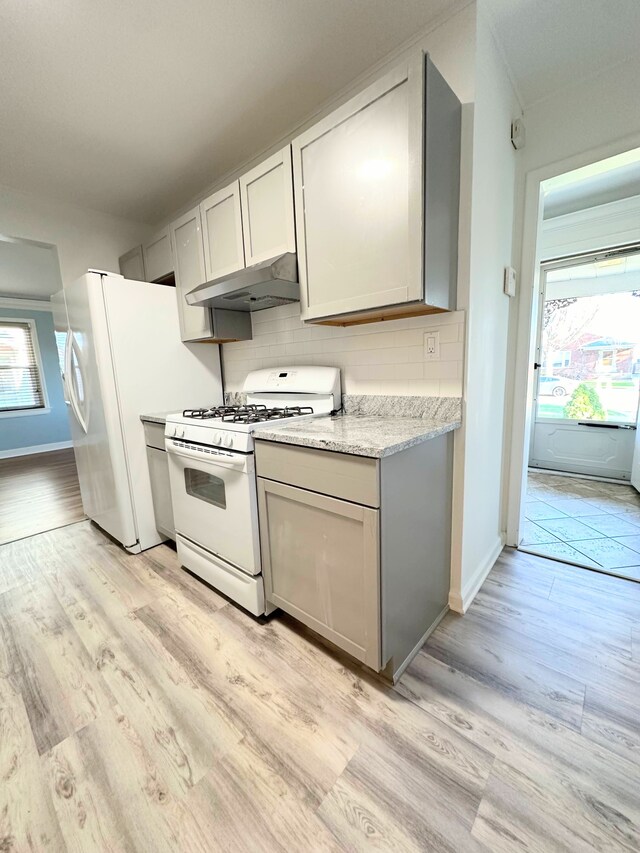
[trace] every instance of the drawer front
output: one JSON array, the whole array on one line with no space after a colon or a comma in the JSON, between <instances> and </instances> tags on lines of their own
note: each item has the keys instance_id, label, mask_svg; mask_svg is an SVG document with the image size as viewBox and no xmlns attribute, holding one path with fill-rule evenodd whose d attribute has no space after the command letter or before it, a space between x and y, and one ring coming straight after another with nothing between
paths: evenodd
<instances>
[{"instance_id":1,"label":"drawer front","mask_svg":"<svg viewBox=\"0 0 640 853\"><path fill-rule=\"evenodd\" d=\"M372 507L378 508L380 504L378 462L374 459L329 451L257 440L256 445L256 469L258 476Z\"/></svg>"},{"instance_id":2,"label":"drawer front","mask_svg":"<svg viewBox=\"0 0 640 853\"><path fill-rule=\"evenodd\" d=\"M263 570L267 601L281 608L354 657L376 670L380 669L380 628L379 511L272 481L258 478L258 488Z\"/></svg>"},{"instance_id":3,"label":"drawer front","mask_svg":"<svg viewBox=\"0 0 640 853\"><path fill-rule=\"evenodd\" d=\"M146 445L160 450L165 451L165 440L164 436L165 430L165 424L156 423L144 421L145 441Z\"/></svg>"}]
</instances>

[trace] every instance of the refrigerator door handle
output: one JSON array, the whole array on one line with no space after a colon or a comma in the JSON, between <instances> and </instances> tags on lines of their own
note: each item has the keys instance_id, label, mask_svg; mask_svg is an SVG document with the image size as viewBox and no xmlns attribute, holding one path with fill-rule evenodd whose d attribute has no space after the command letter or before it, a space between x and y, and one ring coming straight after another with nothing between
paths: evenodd
<instances>
[{"instance_id":1,"label":"refrigerator door handle","mask_svg":"<svg viewBox=\"0 0 640 853\"><path fill-rule=\"evenodd\" d=\"M66 329L63 358L63 368L61 371L61 375L63 390L63 394L65 405L71 407L69 388L68 390L68 382L67 377L68 373L67 369L69 329Z\"/></svg>"},{"instance_id":2,"label":"refrigerator door handle","mask_svg":"<svg viewBox=\"0 0 640 853\"><path fill-rule=\"evenodd\" d=\"M81 411L76 397L73 379L72 368L72 362L73 332L69 328L65 346L65 383L67 387L69 398L69 403L74 414L78 422L85 434L88 432L87 425ZM78 368L80 369L80 361L78 358Z\"/></svg>"}]
</instances>

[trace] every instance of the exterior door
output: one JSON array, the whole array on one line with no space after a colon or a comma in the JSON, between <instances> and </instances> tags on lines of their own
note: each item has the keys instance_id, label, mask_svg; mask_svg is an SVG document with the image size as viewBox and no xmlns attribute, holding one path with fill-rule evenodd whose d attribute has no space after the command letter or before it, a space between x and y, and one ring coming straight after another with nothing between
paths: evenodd
<instances>
[{"instance_id":1,"label":"exterior door","mask_svg":"<svg viewBox=\"0 0 640 853\"><path fill-rule=\"evenodd\" d=\"M182 341L206 340L212 337L211 314L209 308L187 305L185 295L206 280L202 231L200 215L200 208L196 207L174 222L170 227L174 264L176 292Z\"/></svg>"},{"instance_id":2,"label":"exterior door","mask_svg":"<svg viewBox=\"0 0 640 853\"><path fill-rule=\"evenodd\" d=\"M535 419L530 452L531 467L630 480L636 439L640 380L640 254L609 254L546 266L541 275L541 304L536 362L538 366L535 401Z\"/></svg>"},{"instance_id":3,"label":"exterior door","mask_svg":"<svg viewBox=\"0 0 640 853\"><path fill-rule=\"evenodd\" d=\"M639 408L638 419L636 426L634 449L631 476L631 483L634 487L634 488L640 492L640 410Z\"/></svg>"}]
</instances>

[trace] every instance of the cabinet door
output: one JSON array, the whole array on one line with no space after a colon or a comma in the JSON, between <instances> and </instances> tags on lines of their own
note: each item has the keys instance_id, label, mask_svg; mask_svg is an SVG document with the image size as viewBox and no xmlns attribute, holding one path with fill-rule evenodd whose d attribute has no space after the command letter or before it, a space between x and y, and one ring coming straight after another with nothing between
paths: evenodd
<instances>
[{"instance_id":1,"label":"cabinet door","mask_svg":"<svg viewBox=\"0 0 640 853\"><path fill-rule=\"evenodd\" d=\"M266 598L375 670L380 670L380 629L379 516L376 510L258 477L261 543Z\"/></svg>"},{"instance_id":2,"label":"cabinet door","mask_svg":"<svg viewBox=\"0 0 640 853\"><path fill-rule=\"evenodd\" d=\"M204 257L200 216L200 211L198 206L173 223L170 228L174 265L181 335L183 341L195 341L211 338L211 313L208 308L188 305L185 300L186 293L205 281Z\"/></svg>"},{"instance_id":3,"label":"cabinet door","mask_svg":"<svg viewBox=\"0 0 640 853\"><path fill-rule=\"evenodd\" d=\"M143 247L144 266L146 275L148 281L153 282L160 280L173 272L173 261L170 242L169 229L165 228L148 242Z\"/></svg>"},{"instance_id":4,"label":"cabinet door","mask_svg":"<svg viewBox=\"0 0 640 853\"><path fill-rule=\"evenodd\" d=\"M126 279L140 281L145 281L145 271L143 259L143 251L142 246L137 246L119 258L119 266L120 272Z\"/></svg>"},{"instance_id":5,"label":"cabinet door","mask_svg":"<svg viewBox=\"0 0 640 853\"><path fill-rule=\"evenodd\" d=\"M292 142L296 220L303 319L320 318L417 300L422 297L423 192L422 188L424 59L422 52L414 59L385 76Z\"/></svg>"},{"instance_id":6,"label":"cabinet door","mask_svg":"<svg viewBox=\"0 0 640 853\"><path fill-rule=\"evenodd\" d=\"M175 533L167 454L164 450L157 449L153 447L147 447L147 452L155 521L157 530L175 541Z\"/></svg>"},{"instance_id":7,"label":"cabinet door","mask_svg":"<svg viewBox=\"0 0 640 853\"><path fill-rule=\"evenodd\" d=\"M291 156L290 145L286 147L240 178L240 187L245 260L247 267L287 252L296 252Z\"/></svg>"},{"instance_id":8,"label":"cabinet door","mask_svg":"<svg viewBox=\"0 0 640 853\"><path fill-rule=\"evenodd\" d=\"M245 264L244 257L239 183L236 181L228 187L215 193L201 203L200 207L202 223L205 259L206 281L212 280L244 268Z\"/></svg>"}]
</instances>

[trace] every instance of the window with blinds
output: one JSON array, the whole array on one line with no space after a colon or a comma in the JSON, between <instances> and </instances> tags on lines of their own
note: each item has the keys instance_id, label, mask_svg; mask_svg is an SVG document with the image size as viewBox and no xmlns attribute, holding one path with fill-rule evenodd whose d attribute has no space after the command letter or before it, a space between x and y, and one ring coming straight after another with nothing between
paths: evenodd
<instances>
[{"instance_id":1,"label":"window with blinds","mask_svg":"<svg viewBox=\"0 0 640 853\"><path fill-rule=\"evenodd\" d=\"M15 411L44 408L45 399L40 367L36 353L35 324L27 321L0 319L0 412Z\"/></svg>"}]
</instances>

